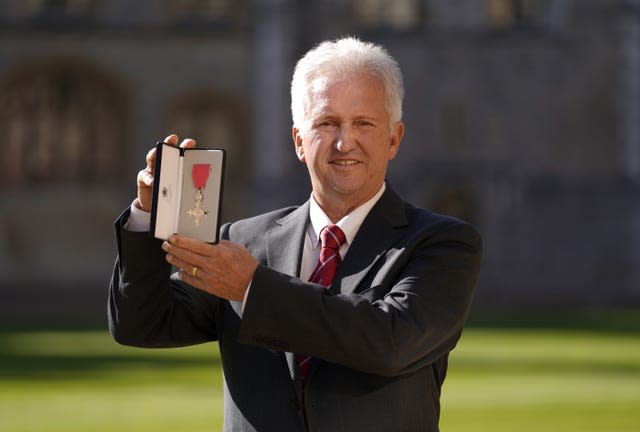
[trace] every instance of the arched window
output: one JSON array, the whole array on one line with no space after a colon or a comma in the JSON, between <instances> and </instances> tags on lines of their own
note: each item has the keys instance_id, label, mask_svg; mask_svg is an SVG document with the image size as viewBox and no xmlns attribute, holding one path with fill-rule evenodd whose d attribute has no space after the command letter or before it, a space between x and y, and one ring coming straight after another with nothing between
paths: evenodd
<instances>
[{"instance_id":1,"label":"arched window","mask_svg":"<svg viewBox=\"0 0 640 432\"><path fill-rule=\"evenodd\" d=\"M354 17L357 23L366 28L376 29L411 30L417 28L422 25L424 12L421 1L417 0L397 0L393 1L381 0L353 0L353 9Z\"/></svg>"},{"instance_id":2,"label":"arched window","mask_svg":"<svg viewBox=\"0 0 640 432\"><path fill-rule=\"evenodd\" d=\"M97 0L32 0L26 1L15 2L14 13L17 17L25 19L37 19L42 18L48 20L70 18L91 17L97 9Z\"/></svg>"},{"instance_id":3,"label":"arched window","mask_svg":"<svg viewBox=\"0 0 640 432\"><path fill-rule=\"evenodd\" d=\"M197 17L201 19L219 19L229 14L233 7L233 1L229 0L169 0L167 3L169 13L175 16L182 17Z\"/></svg>"},{"instance_id":4,"label":"arched window","mask_svg":"<svg viewBox=\"0 0 640 432\"><path fill-rule=\"evenodd\" d=\"M199 30L213 31L223 29L228 30L234 27L246 25L248 14L249 2L242 0L165 0L165 10L168 20L185 30L193 29L194 24Z\"/></svg>"},{"instance_id":5,"label":"arched window","mask_svg":"<svg viewBox=\"0 0 640 432\"><path fill-rule=\"evenodd\" d=\"M549 12L552 0L487 0L487 14L490 27L497 30L507 30L543 27L548 24L549 18Z\"/></svg>"},{"instance_id":6,"label":"arched window","mask_svg":"<svg viewBox=\"0 0 640 432\"><path fill-rule=\"evenodd\" d=\"M0 129L4 132L6 141L0 151L0 183L4 185L15 184L52 184L66 182L74 182L84 185L99 183L109 183L118 178L123 168L122 158L124 145L127 104L120 88L93 66L71 59L55 59L17 68L0 82Z\"/></svg>"}]
</instances>

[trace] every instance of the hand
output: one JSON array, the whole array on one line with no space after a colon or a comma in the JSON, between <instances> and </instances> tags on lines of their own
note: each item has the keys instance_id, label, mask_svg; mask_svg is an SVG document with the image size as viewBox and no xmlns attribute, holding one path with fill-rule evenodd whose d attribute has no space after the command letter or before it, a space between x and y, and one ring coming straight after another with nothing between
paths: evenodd
<instances>
[{"instance_id":1,"label":"hand","mask_svg":"<svg viewBox=\"0 0 640 432\"><path fill-rule=\"evenodd\" d=\"M224 299L242 301L258 265L257 261L245 247L229 241L222 240L217 244L213 245L190 238L174 234L169 240L164 242L162 247L167 253L166 258L169 263L181 269L179 273L180 279L195 287Z\"/></svg>"},{"instance_id":2,"label":"hand","mask_svg":"<svg viewBox=\"0 0 640 432\"><path fill-rule=\"evenodd\" d=\"M154 179L154 168L156 155L156 151L155 147L147 153L146 160L146 168L140 171L137 176L137 189L138 193L136 205L144 211L149 212L151 211L152 199L152 187ZM185 148L192 148L196 146L196 141L192 139L187 138L180 143L180 147ZM164 142L173 145L177 145L179 138L176 134L171 134L165 138Z\"/></svg>"}]
</instances>

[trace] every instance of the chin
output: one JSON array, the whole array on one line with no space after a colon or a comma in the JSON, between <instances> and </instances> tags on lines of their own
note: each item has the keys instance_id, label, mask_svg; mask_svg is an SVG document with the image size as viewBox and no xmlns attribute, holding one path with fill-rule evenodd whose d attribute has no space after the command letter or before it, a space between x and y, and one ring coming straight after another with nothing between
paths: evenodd
<instances>
[{"instance_id":1,"label":"chin","mask_svg":"<svg viewBox=\"0 0 640 432\"><path fill-rule=\"evenodd\" d=\"M333 188L334 191L343 198L349 198L356 201L362 199L360 198L367 195L361 186L360 187L353 185L335 185Z\"/></svg>"},{"instance_id":2,"label":"chin","mask_svg":"<svg viewBox=\"0 0 640 432\"><path fill-rule=\"evenodd\" d=\"M343 194L352 194L356 193L362 189L362 184L355 182L349 182L341 181L339 182L333 182L332 189L337 192Z\"/></svg>"}]
</instances>

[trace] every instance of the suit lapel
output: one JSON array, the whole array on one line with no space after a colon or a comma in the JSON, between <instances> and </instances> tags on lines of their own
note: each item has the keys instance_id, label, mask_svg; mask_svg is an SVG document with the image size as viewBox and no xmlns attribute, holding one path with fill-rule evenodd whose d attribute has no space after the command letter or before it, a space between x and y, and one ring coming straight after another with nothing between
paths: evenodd
<instances>
[{"instance_id":1,"label":"suit lapel","mask_svg":"<svg viewBox=\"0 0 640 432\"><path fill-rule=\"evenodd\" d=\"M402 230L397 229L407 225L404 204L397 194L387 185L386 191L367 216L363 222L339 269L331 289L332 293L351 294L357 290L358 285L375 264L398 239L402 234Z\"/></svg>"},{"instance_id":2,"label":"suit lapel","mask_svg":"<svg viewBox=\"0 0 640 432\"><path fill-rule=\"evenodd\" d=\"M268 267L283 273L294 276L298 276L301 262L306 230L309 219L309 203L307 202L286 216L276 221L276 227L270 231L267 235L266 251Z\"/></svg>"},{"instance_id":3,"label":"suit lapel","mask_svg":"<svg viewBox=\"0 0 640 432\"><path fill-rule=\"evenodd\" d=\"M294 276L299 276L299 274L306 231L309 219L309 203L307 202L291 213L276 222L276 227L267 234L266 253L268 267L283 273ZM297 368L294 353L285 352L284 355L291 378L294 383L296 382Z\"/></svg>"}]
</instances>

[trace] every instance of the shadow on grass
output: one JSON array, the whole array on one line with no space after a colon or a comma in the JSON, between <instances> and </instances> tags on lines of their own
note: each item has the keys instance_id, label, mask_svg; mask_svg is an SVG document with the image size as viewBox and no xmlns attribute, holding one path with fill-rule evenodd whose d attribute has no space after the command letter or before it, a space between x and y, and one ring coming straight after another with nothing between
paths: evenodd
<instances>
[{"instance_id":1,"label":"shadow on grass","mask_svg":"<svg viewBox=\"0 0 640 432\"><path fill-rule=\"evenodd\" d=\"M485 372L494 375L523 375L560 374L564 376L576 375L605 376L617 376L624 377L632 375L637 376L640 372L640 365L623 362L610 361L606 362L598 361L590 361L586 358L579 358L572 360L551 358L541 359L532 359L524 361L516 361L512 359L484 358L474 356L462 357L454 357L451 362L451 367L459 373L468 370L476 374Z\"/></svg>"},{"instance_id":2,"label":"shadow on grass","mask_svg":"<svg viewBox=\"0 0 640 432\"><path fill-rule=\"evenodd\" d=\"M120 370L156 369L175 370L189 368L195 368L212 369L221 367L219 357L215 356L208 357L166 356L153 355L153 351L143 355L107 355L103 356L89 355L27 355L3 352L0 358L0 380L15 379L23 380L27 379L42 380L50 379L54 380L83 378L90 375L94 376L101 373L111 373Z\"/></svg>"},{"instance_id":3,"label":"shadow on grass","mask_svg":"<svg viewBox=\"0 0 640 432\"><path fill-rule=\"evenodd\" d=\"M163 370L167 372L189 369L220 369L221 363L217 348L208 343L195 347L172 349L146 349L121 346L114 342L105 330L78 329L72 330L24 328L20 330L4 329L0 331L0 380L45 380L80 379L97 376L101 374L115 374L134 371Z\"/></svg>"},{"instance_id":4,"label":"shadow on grass","mask_svg":"<svg viewBox=\"0 0 640 432\"><path fill-rule=\"evenodd\" d=\"M473 308L467 323L467 327L490 328L550 329L581 330L587 330L596 332L635 333L640 333L640 312L637 308L625 309L621 308L613 309L595 309L585 308L581 309L561 308L537 308L533 309L523 308L486 308L478 307Z\"/></svg>"}]
</instances>

